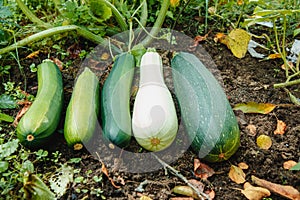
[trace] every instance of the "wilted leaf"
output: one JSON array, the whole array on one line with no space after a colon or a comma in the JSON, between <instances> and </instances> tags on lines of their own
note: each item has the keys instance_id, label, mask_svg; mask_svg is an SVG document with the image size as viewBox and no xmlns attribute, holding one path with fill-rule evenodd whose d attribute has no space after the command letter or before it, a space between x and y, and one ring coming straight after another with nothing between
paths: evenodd
<instances>
[{"instance_id":1,"label":"wilted leaf","mask_svg":"<svg viewBox=\"0 0 300 200\"><path fill-rule=\"evenodd\" d=\"M37 57L40 52L38 49L37 51L35 51L31 53L27 56L26 55L26 60L27 58L31 59L35 57Z\"/></svg>"},{"instance_id":2,"label":"wilted leaf","mask_svg":"<svg viewBox=\"0 0 300 200\"><path fill-rule=\"evenodd\" d=\"M277 53L273 54L267 55L269 56L265 59L274 59L281 58L281 54Z\"/></svg>"},{"instance_id":3,"label":"wilted leaf","mask_svg":"<svg viewBox=\"0 0 300 200\"><path fill-rule=\"evenodd\" d=\"M241 191L243 195L244 194L248 200L260 200L265 197L267 197L271 195L270 191L264 188L260 187L255 187L250 184L251 183L246 182L244 185L244 190Z\"/></svg>"},{"instance_id":4,"label":"wilted leaf","mask_svg":"<svg viewBox=\"0 0 300 200\"><path fill-rule=\"evenodd\" d=\"M235 105L233 109L236 110L240 110L244 112L245 113L254 113L267 114L274 110L275 107L276 109L276 105L275 104L267 103L263 103L249 102L247 103L240 103Z\"/></svg>"},{"instance_id":5,"label":"wilted leaf","mask_svg":"<svg viewBox=\"0 0 300 200\"><path fill-rule=\"evenodd\" d=\"M229 35L224 37L224 35L218 34L216 36L217 39L214 39L224 44L230 49L234 56L235 56L238 58L243 58L245 55L248 49L248 44L251 38L251 36L245 30L241 29L233 29L229 34Z\"/></svg>"},{"instance_id":6,"label":"wilted leaf","mask_svg":"<svg viewBox=\"0 0 300 200\"><path fill-rule=\"evenodd\" d=\"M195 199L199 199L198 195L196 193L191 187L187 186L175 186L173 189L173 191L174 193L186 196L191 197Z\"/></svg>"},{"instance_id":7,"label":"wilted leaf","mask_svg":"<svg viewBox=\"0 0 300 200\"><path fill-rule=\"evenodd\" d=\"M194 159L194 172L195 176L200 178L202 179L206 179L211 176L215 173L214 170L207 165L203 163L201 163L199 159Z\"/></svg>"},{"instance_id":8,"label":"wilted leaf","mask_svg":"<svg viewBox=\"0 0 300 200\"><path fill-rule=\"evenodd\" d=\"M26 199L35 200L42 200L40 199L47 200L52 200L56 199L54 193L52 193L45 183L37 176L33 174L26 172L24 175L24 181L23 186L26 198Z\"/></svg>"},{"instance_id":9,"label":"wilted leaf","mask_svg":"<svg viewBox=\"0 0 300 200\"><path fill-rule=\"evenodd\" d=\"M106 176L110 181L113 186L118 189L119 188L121 187L119 186L117 186L114 182L114 181L109 175L108 171L103 162L101 162L102 166L101 169L103 174L106 175Z\"/></svg>"},{"instance_id":10,"label":"wilted leaf","mask_svg":"<svg viewBox=\"0 0 300 200\"><path fill-rule=\"evenodd\" d=\"M0 97L0 109L12 109L16 108L17 104L15 99L14 101L14 98L11 96L6 94L2 94Z\"/></svg>"},{"instance_id":11,"label":"wilted leaf","mask_svg":"<svg viewBox=\"0 0 300 200\"><path fill-rule=\"evenodd\" d=\"M286 161L283 163L283 167L284 169L288 169L288 170L295 166L296 164L297 166L297 162L296 162L292 160L288 160L290 161Z\"/></svg>"},{"instance_id":12,"label":"wilted leaf","mask_svg":"<svg viewBox=\"0 0 300 200\"><path fill-rule=\"evenodd\" d=\"M231 165L231 167L228 176L229 174L229 178L236 183L240 184L245 182L246 181L245 178L246 176L242 169L234 165Z\"/></svg>"},{"instance_id":13,"label":"wilted leaf","mask_svg":"<svg viewBox=\"0 0 300 200\"><path fill-rule=\"evenodd\" d=\"M268 149L272 146L272 141L270 137L266 135L261 135L259 136L258 136L256 141L257 145L259 148L267 150Z\"/></svg>"},{"instance_id":14,"label":"wilted leaf","mask_svg":"<svg viewBox=\"0 0 300 200\"><path fill-rule=\"evenodd\" d=\"M150 197L146 196L142 195L144 196L141 196L139 200L152 200Z\"/></svg>"},{"instance_id":15,"label":"wilted leaf","mask_svg":"<svg viewBox=\"0 0 300 200\"><path fill-rule=\"evenodd\" d=\"M280 134L281 135L285 133L286 128L286 124L281 120L277 120L277 127L275 131L274 130L274 134Z\"/></svg>"},{"instance_id":16,"label":"wilted leaf","mask_svg":"<svg viewBox=\"0 0 300 200\"><path fill-rule=\"evenodd\" d=\"M28 102L28 104L24 104L24 107L18 112L16 117L15 118L14 123L13 121L13 126L17 127L15 126L17 126L19 121L21 118L27 111L30 107L31 106L31 102Z\"/></svg>"},{"instance_id":17,"label":"wilted leaf","mask_svg":"<svg viewBox=\"0 0 300 200\"><path fill-rule=\"evenodd\" d=\"M298 190L291 186L286 185L282 185L270 182L263 179L258 178L252 175L251 178L254 183L271 191L272 192L276 193L287 198L294 200L300 200L300 194Z\"/></svg>"},{"instance_id":18,"label":"wilted leaf","mask_svg":"<svg viewBox=\"0 0 300 200\"><path fill-rule=\"evenodd\" d=\"M208 33L203 36L197 35L194 39L194 40L193 44L189 47L191 49L189 50L194 50L199 44L201 42L207 39L208 35Z\"/></svg>"},{"instance_id":19,"label":"wilted leaf","mask_svg":"<svg viewBox=\"0 0 300 200\"><path fill-rule=\"evenodd\" d=\"M244 162L242 162L238 164L238 167L244 170L244 169L248 169L250 167Z\"/></svg>"},{"instance_id":20,"label":"wilted leaf","mask_svg":"<svg viewBox=\"0 0 300 200\"><path fill-rule=\"evenodd\" d=\"M249 124L246 128L247 131L249 135L254 136L257 134L257 130L255 125Z\"/></svg>"},{"instance_id":21,"label":"wilted leaf","mask_svg":"<svg viewBox=\"0 0 300 200\"><path fill-rule=\"evenodd\" d=\"M215 198L215 194L214 190L210 189L208 190L206 190L205 193L209 196L211 200Z\"/></svg>"},{"instance_id":22,"label":"wilted leaf","mask_svg":"<svg viewBox=\"0 0 300 200\"><path fill-rule=\"evenodd\" d=\"M65 193L68 188L69 184L69 183L73 182L73 178L74 172L72 167L66 165L62 165L61 168L58 168L55 173L51 176L50 181L49 179L51 189L53 190L58 198L62 197Z\"/></svg>"}]
</instances>

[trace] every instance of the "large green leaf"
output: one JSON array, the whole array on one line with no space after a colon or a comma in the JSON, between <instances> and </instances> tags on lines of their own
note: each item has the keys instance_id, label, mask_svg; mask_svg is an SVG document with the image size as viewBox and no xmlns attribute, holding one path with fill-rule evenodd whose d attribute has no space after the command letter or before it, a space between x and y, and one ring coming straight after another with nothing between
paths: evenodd
<instances>
[{"instance_id":1,"label":"large green leaf","mask_svg":"<svg viewBox=\"0 0 300 200\"><path fill-rule=\"evenodd\" d=\"M17 104L15 99L11 96L6 94L2 94L0 97L0 109L11 109L16 108Z\"/></svg>"},{"instance_id":2,"label":"large green leaf","mask_svg":"<svg viewBox=\"0 0 300 200\"><path fill-rule=\"evenodd\" d=\"M109 8L103 0L92 0L89 2L90 6L90 10L93 16L97 18L98 20L103 21L107 20L108 19L112 16L112 12L110 6Z\"/></svg>"}]
</instances>

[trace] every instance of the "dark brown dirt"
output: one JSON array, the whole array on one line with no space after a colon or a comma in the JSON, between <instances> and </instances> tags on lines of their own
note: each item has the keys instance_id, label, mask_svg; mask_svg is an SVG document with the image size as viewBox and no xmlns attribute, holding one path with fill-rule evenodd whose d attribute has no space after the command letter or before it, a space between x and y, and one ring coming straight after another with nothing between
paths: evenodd
<instances>
[{"instance_id":1,"label":"dark brown dirt","mask_svg":"<svg viewBox=\"0 0 300 200\"><path fill-rule=\"evenodd\" d=\"M241 162L249 164L249 169L245 170L247 181L251 183L251 175L276 183L284 185L290 185L300 190L299 172L283 169L283 163L288 160L293 160L297 162L300 156L299 145L300 119L300 111L298 107L292 105L284 89L274 89L273 84L285 81L284 71L278 72L274 69L280 69L281 60L259 61L248 54L242 59L236 59L224 45L214 43L212 37L200 44L210 54L219 71L224 82L224 89L232 106L238 103L253 101L258 102L280 104L271 114L246 114L236 111L241 132L241 145L236 153L227 161L219 163L205 163L215 170L216 174L204 181L205 186L214 190L216 195L215 199L220 200L246 199L240 191L242 186L233 182L228 176L231 164L236 165ZM104 175L102 182L96 184L92 181L80 184L73 184L62 199L101 199L93 195L75 192L75 188L100 188L107 199L138 199L144 195L154 199L168 199L181 196L171 192L175 185L186 185L183 181L173 174L162 169L146 173L129 173L121 167L136 167L128 165L123 166L118 163L124 159L131 159L121 152L116 152L105 157L100 158L104 163L109 171L109 175L120 188L116 189ZM82 161L74 166L81 169L81 175L86 176L85 171L92 170L90 177L101 174L101 162L86 151L75 152L66 146L62 134L57 134L56 140L49 149L51 151L58 150L62 152L62 160L68 160L74 157L81 157ZM193 162L197 155L189 148L177 159L169 164L188 179L199 179L193 175ZM78 70L75 65L63 70L66 96L66 103L70 97L74 80ZM262 134L270 135L273 143L270 149L264 150L257 147L256 138ZM274 135L277 119L284 121L288 125L285 135ZM27 69L28 92L35 93L30 89L37 85L35 78ZM255 136L251 135L246 127L250 124L256 126L257 132ZM142 193L135 190L144 180L148 181ZM134 143L130 151L139 152L140 148ZM273 193L270 198L274 200L285 199ZM101 151L110 151L105 145L98 147ZM24 66L28 66L33 61L23 60ZM15 73L12 80L19 80L21 76ZM100 73L105 77L108 65ZM41 60L33 60L37 63ZM297 89L296 86L290 89ZM146 161L141 158L141 162Z\"/></svg>"}]
</instances>

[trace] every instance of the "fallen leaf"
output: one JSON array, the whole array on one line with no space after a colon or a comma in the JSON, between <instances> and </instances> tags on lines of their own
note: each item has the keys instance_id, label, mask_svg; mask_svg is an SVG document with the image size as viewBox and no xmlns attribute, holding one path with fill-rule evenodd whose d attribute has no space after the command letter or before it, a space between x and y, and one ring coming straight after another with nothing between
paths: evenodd
<instances>
[{"instance_id":1,"label":"fallen leaf","mask_svg":"<svg viewBox=\"0 0 300 200\"><path fill-rule=\"evenodd\" d=\"M203 191L205 186L202 182L195 179L191 179L187 181L190 183L196 188L200 191L202 192Z\"/></svg>"},{"instance_id":2,"label":"fallen leaf","mask_svg":"<svg viewBox=\"0 0 300 200\"><path fill-rule=\"evenodd\" d=\"M195 199L199 199L198 195L197 194L191 187L187 186L175 186L173 189L173 191L174 193L186 196L191 197Z\"/></svg>"},{"instance_id":3,"label":"fallen leaf","mask_svg":"<svg viewBox=\"0 0 300 200\"><path fill-rule=\"evenodd\" d=\"M108 60L110 56L109 54L105 52L105 53L102 54L100 58L102 60Z\"/></svg>"},{"instance_id":4,"label":"fallen leaf","mask_svg":"<svg viewBox=\"0 0 300 200\"><path fill-rule=\"evenodd\" d=\"M113 186L118 189L121 187L119 186L117 186L114 182L114 181L109 175L108 171L103 162L101 162L102 165L101 170L104 175L108 178Z\"/></svg>"},{"instance_id":5,"label":"fallen leaf","mask_svg":"<svg viewBox=\"0 0 300 200\"><path fill-rule=\"evenodd\" d=\"M255 125L249 124L246 128L248 134L252 136L255 136L257 134L257 130Z\"/></svg>"},{"instance_id":6,"label":"fallen leaf","mask_svg":"<svg viewBox=\"0 0 300 200\"><path fill-rule=\"evenodd\" d=\"M236 183L240 184L245 182L246 181L245 178L246 176L242 169L234 165L231 165L231 167L228 176L229 174L229 178Z\"/></svg>"},{"instance_id":7,"label":"fallen leaf","mask_svg":"<svg viewBox=\"0 0 300 200\"><path fill-rule=\"evenodd\" d=\"M288 170L295 166L296 164L297 166L297 162L296 162L292 160L287 160L289 161L285 161L283 164L283 168Z\"/></svg>"},{"instance_id":8,"label":"fallen leaf","mask_svg":"<svg viewBox=\"0 0 300 200\"><path fill-rule=\"evenodd\" d=\"M37 57L40 52L38 49L37 51L30 53L27 57L26 55L26 60L27 58L31 59L35 57Z\"/></svg>"},{"instance_id":9,"label":"fallen leaf","mask_svg":"<svg viewBox=\"0 0 300 200\"><path fill-rule=\"evenodd\" d=\"M170 198L170 200L194 200L194 198L190 197L174 197Z\"/></svg>"},{"instance_id":10,"label":"fallen leaf","mask_svg":"<svg viewBox=\"0 0 300 200\"><path fill-rule=\"evenodd\" d=\"M201 163L199 159L194 159L194 172L195 176L200 178L202 179L206 179L211 176L215 173L214 170L207 165L203 163Z\"/></svg>"},{"instance_id":11,"label":"fallen leaf","mask_svg":"<svg viewBox=\"0 0 300 200\"><path fill-rule=\"evenodd\" d=\"M19 122L19 121L21 118L27 111L30 107L32 103L32 102L25 100L27 101L22 101L23 106L24 105L21 110L17 113L17 116L16 116L12 125L15 127L17 127L17 126ZM19 102L18 103L19 105Z\"/></svg>"},{"instance_id":12,"label":"fallen leaf","mask_svg":"<svg viewBox=\"0 0 300 200\"><path fill-rule=\"evenodd\" d=\"M273 54L268 55L267 59L274 59L281 58L281 54L277 53Z\"/></svg>"},{"instance_id":13,"label":"fallen leaf","mask_svg":"<svg viewBox=\"0 0 300 200\"><path fill-rule=\"evenodd\" d=\"M194 42L193 43L189 48L192 50L198 46L200 42L201 42L207 39L208 35L208 33L203 36L198 35L194 38Z\"/></svg>"},{"instance_id":14,"label":"fallen leaf","mask_svg":"<svg viewBox=\"0 0 300 200\"><path fill-rule=\"evenodd\" d=\"M256 141L257 145L259 148L267 150L268 149L272 146L272 141L270 137L266 135L261 135L257 137Z\"/></svg>"},{"instance_id":15,"label":"fallen leaf","mask_svg":"<svg viewBox=\"0 0 300 200\"><path fill-rule=\"evenodd\" d=\"M233 109L236 110L240 110L244 112L245 113L254 113L267 114L274 110L275 107L276 109L276 105L275 104L267 103L260 103L252 102L249 102L245 103L240 103L235 105Z\"/></svg>"},{"instance_id":16,"label":"fallen leaf","mask_svg":"<svg viewBox=\"0 0 300 200\"><path fill-rule=\"evenodd\" d=\"M214 40L224 44L230 49L234 56L235 56L238 58L243 58L245 55L248 49L248 45L251 38L251 37L248 33L248 32L242 29L233 29L227 36L223 34L217 34Z\"/></svg>"},{"instance_id":17,"label":"fallen leaf","mask_svg":"<svg viewBox=\"0 0 300 200\"><path fill-rule=\"evenodd\" d=\"M63 70L63 62L61 61L57 58L52 58L52 61L57 65L60 70Z\"/></svg>"},{"instance_id":18,"label":"fallen leaf","mask_svg":"<svg viewBox=\"0 0 300 200\"><path fill-rule=\"evenodd\" d=\"M272 192L276 193L284 197L288 198L292 200L300 200L300 194L298 190L291 186L286 185L282 185L270 182L263 179L261 179L252 175L251 178L253 182L259 186L263 187L271 191Z\"/></svg>"},{"instance_id":19,"label":"fallen leaf","mask_svg":"<svg viewBox=\"0 0 300 200\"><path fill-rule=\"evenodd\" d=\"M250 167L244 162L242 162L238 164L238 167L244 170L244 169L248 169Z\"/></svg>"},{"instance_id":20,"label":"fallen leaf","mask_svg":"<svg viewBox=\"0 0 300 200\"><path fill-rule=\"evenodd\" d=\"M287 63L288 69L289 70L294 68L294 64L291 62L289 62ZM282 64L281 67L281 69L286 70L286 65L284 64Z\"/></svg>"},{"instance_id":21,"label":"fallen leaf","mask_svg":"<svg viewBox=\"0 0 300 200\"><path fill-rule=\"evenodd\" d=\"M286 125L282 120L277 120L277 127L275 131L274 130L274 134L280 134L280 135L284 134L287 126Z\"/></svg>"},{"instance_id":22,"label":"fallen leaf","mask_svg":"<svg viewBox=\"0 0 300 200\"><path fill-rule=\"evenodd\" d=\"M152 200L150 197L146 196L142 196L141 195L140 200Z\"/></svg>"},{"instance_id":23,"label":"fallen leaf","mask_svg":"<svg viewBox=\"0 0 300 200\"><path fill-rule=\"evenodd\" d=\"M248 200L260 200L265 197L267 197L271 195L270 191L264 188L260 187L255 187L250 184L251 183L246 182L244 185L244 190L241 191L243 195L244 194Z\"/></svg>"},{"instance_id":24,"label":"fallen leaf","mask_svg":"<svg viewBox=\"0 0 300 200\"><path fill-rule=\"evenodd\" d=\"M215 198L215 194L214 190L210 189L208 190L206 190L205 193L209 196L211 200Z\"/></svg>"}]
</instances>

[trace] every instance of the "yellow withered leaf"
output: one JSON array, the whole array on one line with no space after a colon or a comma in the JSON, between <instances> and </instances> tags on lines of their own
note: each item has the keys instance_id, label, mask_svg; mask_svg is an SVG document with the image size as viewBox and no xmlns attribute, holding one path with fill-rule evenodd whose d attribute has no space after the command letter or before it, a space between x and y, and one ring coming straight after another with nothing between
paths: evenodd
<instances>
[{"instance_id":1,"label":"yellow withered leaf","mask_svg":"<svg viewBox=\"0 0 300 200\"><path fill-rule=\"evenodd\" d=\"M245 113L254 113L267 114L271 112L276 106L275 104L267 103L260 103L252 102L248 102L246 103L240 103L235 105L233 109L236 110L240 110Z\"/></svg>"}]
</instances>

